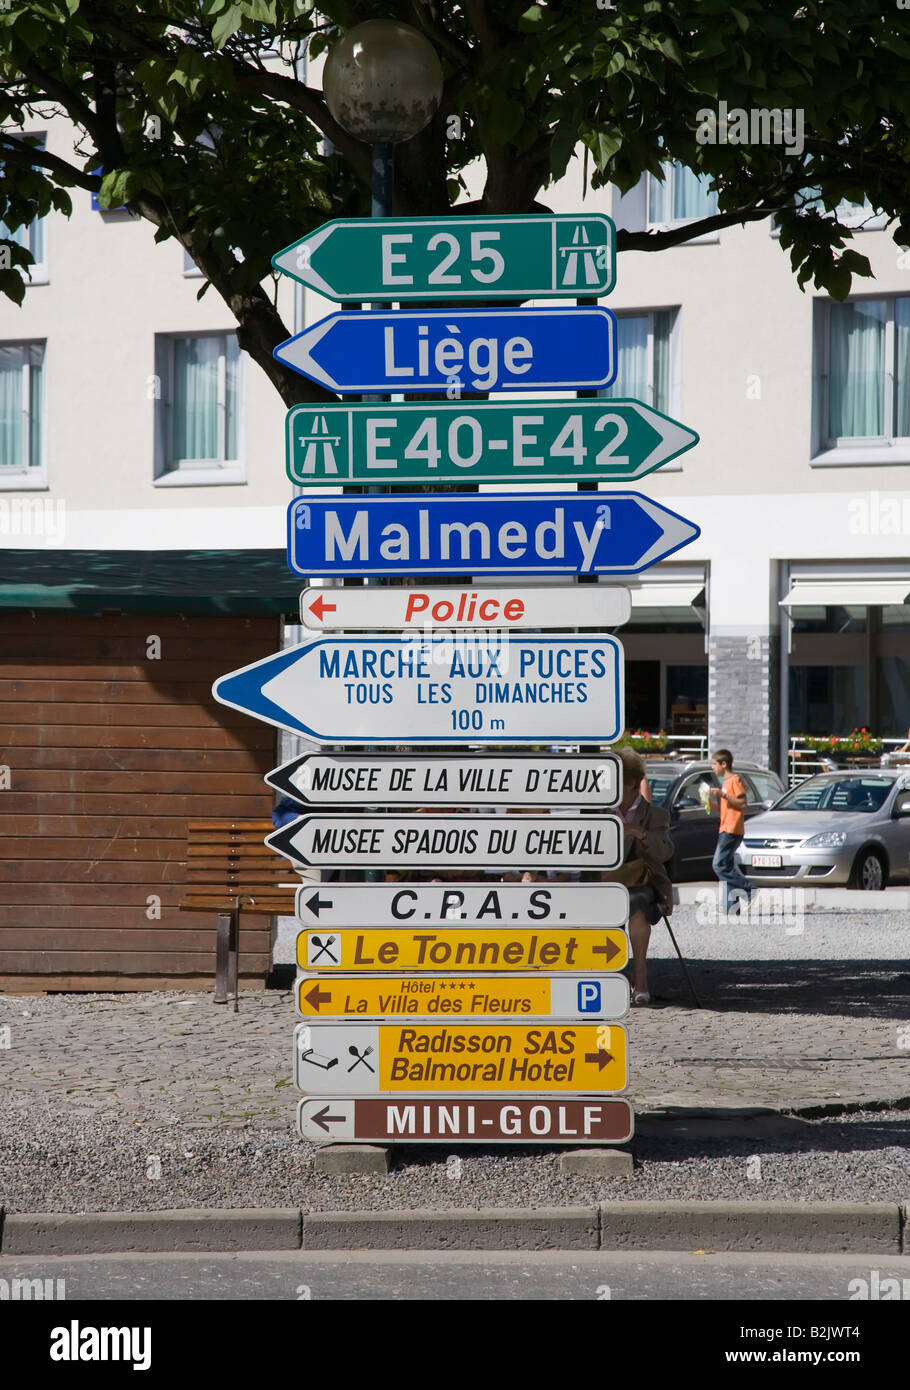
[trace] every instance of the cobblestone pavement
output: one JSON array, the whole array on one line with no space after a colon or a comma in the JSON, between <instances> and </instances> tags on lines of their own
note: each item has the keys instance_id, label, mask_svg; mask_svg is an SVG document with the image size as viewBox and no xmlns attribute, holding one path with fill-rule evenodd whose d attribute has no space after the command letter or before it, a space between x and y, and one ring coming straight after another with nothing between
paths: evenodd
<instances>
[{"instance_id":1,"label":"cobblestone pavement","mask_svg":"<svg viewBox=\"0 0 910 1390\"><path fill-rule=\"evenodd\" d=\"M221 1144L229 1152L255 1132L257 1145L289 1145L298 1163L314 1152L293 1135L297 1093L291 1078L291 1039L297 1017L290 992L244 993L237 1015L229 1006L214 1006L210 994L182 993L34 996L0 996L0 1081L5 1099L0 1118L0 1201L20 1209L79 1209L71 1190L49 1184L45 1201L26 1171L37 1164L48 1177L62 1153L71 1167L80 1144L103 1156L109 1135L111 1165L130 1131L136 1139L131 1167L163 1148L192 1156L194 1144ZM832 959L832 930L854 943L859 929L847 914L823 936L808 931L800 949L776 959L773 940L765 940L766 959L732 955L721 938L698 928L689 909L674 918L703 1007L696 1008L661 928L655 931L650 979L657 1007L634 1010L629 1017L631 1098L638 1116L728 1112L760 1108L812 1116L852 1109L910 1109L910 968L902 955L906 924L893 922L873 958ZM202 1196L215 1206L225 1189L211 1165ZM83 1164L77 1182L92 1205L93 1169ZM148 1204L117 1199L123 1180L108 1200L119 1207ZM720 1126L734 1140L735 1123ZM179 1199L151 1205L181 1205Z\"/></svg>"}]
</instances>

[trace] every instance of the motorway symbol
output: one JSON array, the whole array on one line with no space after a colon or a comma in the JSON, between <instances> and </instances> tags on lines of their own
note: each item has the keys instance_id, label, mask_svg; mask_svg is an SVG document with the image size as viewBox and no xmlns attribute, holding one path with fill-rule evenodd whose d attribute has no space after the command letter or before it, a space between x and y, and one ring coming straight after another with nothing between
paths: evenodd
<instances>
[{"instance_id":1,"label":"motorway symbol","mask_svg":"<svg viewBox=\"0 0 910 1390\"><path fill-rule=\"evenodd\" d=\"M319 743L398 744L516 744L556 742L608 744L618 737L623 727L622 646L610 635L527 637L483 632L474 634L372 637L319 636L221 677L211 688L218 702Z\"/></svg>"},{"instance_id":2,"label":"motorway symbol","mask_svg":"<svg viewBox=\"0 0 910 1390\"><path fill-rule=\"evenodd\" d=\"M266 781L284 795L304 805L326 808L385 805L406 807L434 805L474 807L500 805L605 808L616 804L620 796L619 759L613 754L579 754L545 757L516 754L507 757L473 752L470 756L442 755L414 756L383 754L346 754L310 753L294 759L266 775Z\"/></svg>"},{"instance_id":3,"label":"motorway symbol","mask_svg":"<svg viewBox=\"0 0 910 1390\"><path fill-rule=\"evenodd\" d=\"M598 814L417 814L307 814L275 831L264 839L268 846L293 861L316 867L422 869L431 873L441 867L544 870L566 868L602 871L619 867L623 857L622 823L616 817Z\"/></svg>"},{"instance_id":4,"label":"motorway symbol","mask_svg":"<svg viewBox=\"0 0 910 1390\"><path fill-rule=\"evenodd\" d=\"M329 937L326 949L317 933L301 932L297 939L297 961L302 970L327 970L379 972L409 970L422 971L456 970L502 971L539 970L600 972L621 970L629 959L626 932L617 929L513 928L496 927L465 929L449 923L438 929L422 927L396 927L341 931Z\"/></svg>"},{"instance_id":5,"label":"motorway symbol","mask_svg":"<svg viewBox=\"0 0 910 1390\"><path fill-rule=\"evenodd\" d=\"M474 576L560 574L629 574L641 572L699 537L699 527L671 510L637 493L488 493L406 494L295 499L288 508L288 567L304 576L408 576L435 574Z\"/></svg>"},{"instance_id":6,"label":"motorway symbol","mask_svg":"<svg viewBox=\"0 0 910 1390\"><path fill-rule=\"evenodd\" d=\"M379 975L325 976L304 974L297 977L297 1012L305 1018L358 1020L399 1016L415 1021L454 1017L500 1021L506 1016L534 1019L556 1018L561 1020L620 1019L629 1011L629 982L621 975L550 975L538 973L530 975Z\"/></svg>"},{"instance_id":7,"label":"motorway symbol","mask_svg":"<svg viewBox=\"0 0 910 1390\"><path fill-rule=\"evenodd\" d=\"M619 585L601 583L590 585L555 585L538 588L343 588L304 589L300 599L300 619L306 627L318 630L424 631L461 629L506 630L557 628L565 630L569 616L573 628L615 628L628 621L631 610L629 590Z\"/></svg>"},{"instance_id":8,"label":"motorway symbol","mask_svg":"<svg viewBox=\"0 0 910 1390\"><path fill-rule=\"evenodd\" d=\"M540 1024L447 1022L443 1024L391 1023L302 1023L294 1033L294 1079L300 1090L312 1095L437 1091L445 1093L510 1091L545 1093L565 1091L587 1094L617 1093L626 1089L628 1078L626 1034L621 1024L565 1023Z\"/></svg>"},{"instance_id":9,"label":"motorway symbol","mask_svg":"<svg viewBox=\"0 0 910 1390\"><path fill-rule=\"evenodd\" d=\"M582 884L566 883L507 884L483 883L344 884L302 885L296 893L296 913L299 923L310 929L298 936L298 960L303 969L319 963L308 952L322 949L315 944L320 931L325 939L325 928L362 927L385 931L386 926L409 923L423 926L513 927L608 928L619 927L629 919L628 890L620 884ZM594 957L578 961L579 968L604 968L604 960ZM356 933L343 934L353 955ZM381 939L368 930L366 937L378 945ZM464 934L465 941L478 940L470 930ZM339 953L338 937L333 937L336 957ZM389 968L395 966L395 946ZM339 963L325 960L324 966ZM597 939L604 944L602 932Z\"/></svg>"},{"instance_id":10,"label":"motorway symbol","mask_svg":"<svg viewBox=\"0 0 910 1390\"><path fill-rule=\"evenodd\" d=\"M609 310L590 306L557 308L366 311L335 312L274 348L273 356L283 364L337 393L482 391L495 390L560 390L595 389L611 385L616 373L616 319ZM314 446L322 444L317 431Z\"/></svg>"},{"instance_id":11,"label":"motorway symbol","mask_svg":"<svg viewBox=\"0 0 910 1390\"><path fill-rule=\"evenodd\" d=\"M494 298L601 296L610 292L615 282L615 230L612 221L602 215L552 215L436 218L338 219L329 222L272 256L272 266L331 300L356 302Z\"/></svg>"},{"instance_id":12,"label":"motorway symbol","mask_svg":"<svg viewBox=\"0 0 910 1390\"><path fill-rule=\"evenodd\" d=\"M588 1096L561 1100L512 1096L491 1099L480 1097L465 1100L421 1094L404 1100L363 1097L302 1098L297 1110L297 1130L303 1139L324 1143L336 1141L431 1143L456 1142L542 1144L567 1143L572 1145L622 1143L633 1137L633 1115L628 1101Z\"/></svg>"},{"instance_id":13,"label":"motorway symbol","mask_svg":"<svg viewBox=\"0 0 910 1390\"><path fill-rule=\"evenodd\" d=\"M529 484L544 481L570 482L592 480L608 483L642 477L698 443L698 434L637 400L599 400L585 401L470 402L297 405L286 416L286 462L289 479L299 486L323 488L344 483L407 485L456 481Z\"/></svg>"}]
</instances>

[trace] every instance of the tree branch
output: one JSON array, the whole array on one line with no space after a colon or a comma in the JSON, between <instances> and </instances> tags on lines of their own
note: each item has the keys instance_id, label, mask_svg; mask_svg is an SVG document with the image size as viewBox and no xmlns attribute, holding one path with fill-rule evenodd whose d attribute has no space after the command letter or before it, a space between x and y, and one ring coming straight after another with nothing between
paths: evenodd
<instances>
[{"instance_id":1,"label":"tree branch","mask_svg":"<svg viewBox=\"0 0 910 1390\"><path fill-rule=\"evenodd\" d=\"M49 170L57 175L63 185L72 184L94 193L99 190L101 183L101 176L86 173L76 168L60 157L39 146L24 146L18 140L7 137L5 132L0 132L0 162L16 161L29 166L38 166Z\"/></svg>"}]
</instances>

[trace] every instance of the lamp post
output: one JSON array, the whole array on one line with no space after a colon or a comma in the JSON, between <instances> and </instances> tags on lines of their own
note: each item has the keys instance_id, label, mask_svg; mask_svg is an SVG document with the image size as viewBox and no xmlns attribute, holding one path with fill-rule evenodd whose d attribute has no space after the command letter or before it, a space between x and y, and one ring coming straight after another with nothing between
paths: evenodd
<instances>
[{"instance_id":1,"label":"lamp post","mask_svg":"<svg viewBox=\"0 0 910 1390\"><path fill-rule=\"evenodd\" d=\"M434 116L442 99L443 76L436 50L418 30L394 20L375 19L360 24L347 31L329 54L323 72L323 92L331 115L348 133L371 145L371 218L391 217L394 200L394 146L416 136ZM363 874L367 882L378 880L382 876L372 869ZM388 400L386 395L368 395L363 400ZM378 302L371 307L381 311L392 305ZM378 486L367 492L383 492Z\"/></svg>"},{"instance_id":2,"label":"lamp post","mask_svg":"<svg viewBox=\"0 0 910 1390\"><path fill-rule=\"evenodd\" d=\"M393 197L394 146L417 135L429 123L440 105L443 86L442 68L434 48L418 30L394 20L377 19L366 21L347 31L330 53L323 72L323 92L331 115L348 133L372 145L372 217L391 216Z\"/></svg>"}]
</instances>

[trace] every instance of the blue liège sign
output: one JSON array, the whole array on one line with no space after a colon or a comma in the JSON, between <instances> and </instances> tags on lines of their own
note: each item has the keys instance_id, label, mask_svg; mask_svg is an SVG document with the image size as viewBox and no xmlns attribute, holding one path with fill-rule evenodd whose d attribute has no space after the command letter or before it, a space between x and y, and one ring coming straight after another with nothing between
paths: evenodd
<instances>
[{"instance_id":1,"label":"blue li\u00e8ge sign","mask_svg":"<svg viewBox=\"0 0 910 1390\"><path fill-rule=\"evenodd\" d=\"M288 563L292 571L304 576L568 574L631 574L645 570L698 537L698 526L637 492L532 494L490 492L480 494L413 494L295 499L288 509Z\"/></svg>"},{"instance_id":2,"label":"blue li\u00e8ge sign","mask_svg":"<svg viewBox=\"0 0 910 1390\"><path fill-rule=\"evenodd\" d=\"M573 390L610 386L616 375L616 320L611 311L593 306L529 309L355 311L334 313L274 348L273 357L305 376L339 393L517 390Z\"/></svg>"}]
</instances>

